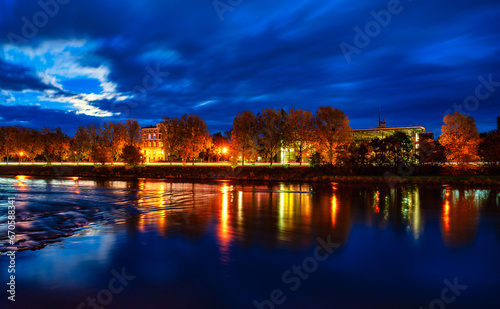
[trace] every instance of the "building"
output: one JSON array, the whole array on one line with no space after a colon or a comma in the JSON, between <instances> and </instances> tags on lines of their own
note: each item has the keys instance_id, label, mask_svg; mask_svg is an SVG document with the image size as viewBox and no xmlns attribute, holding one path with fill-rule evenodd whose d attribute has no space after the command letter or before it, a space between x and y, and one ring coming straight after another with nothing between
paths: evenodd
<instances>
[{"instance_id":1,"label":"building","mask_svg":"<svg viewBox=\"0 0 500 309\"><path fill-rule=\"evenodd\" d=\"M158 123L156 126L151 125L147 127L142 127L142 143L141 152L143 157L143 161L147 163L165 161L164 152L162 147L160 127Z\"/></svg>"},{"instance_id":2,"label":"building","mask_svg":"<svg viewBox=\"0 0 500 309\"><path fill-rule=\"evenodd\" d=\"M419 141L421 137L420 134L425 133L426 129L421 126L413 126L411 127L392 127L388 128L386 127L382 128L366 129L360 129L352 130L353 138L355 142L363 141L368 140L372 140L376 138L382 139L386 137L390 136L398 132L402 132L410 136L415 147L417 150L419 147ZM428 134L425 136L428 137Z\"/></svg>"},{"instance_id":3,"label":"building","mask_svg":"<svg viewBox=\"0 0 500 309\"><path fill-rule=\"evenodd\" d=\"M397 132L401 132L407 134L412 140L415 149L419 149L419 143L420 139L424 139L433 138L433 133L427 133L425 128L421 126L398 127L394 127L390 128L386 127L386 123L385 118L381 122L380 117L381 110L379 104L378 128L370 129L360 129L352 130L353 138L355 142L370 140L377 138L382 139L389 136L393 135Z\"/></svg>"}]
</instances>

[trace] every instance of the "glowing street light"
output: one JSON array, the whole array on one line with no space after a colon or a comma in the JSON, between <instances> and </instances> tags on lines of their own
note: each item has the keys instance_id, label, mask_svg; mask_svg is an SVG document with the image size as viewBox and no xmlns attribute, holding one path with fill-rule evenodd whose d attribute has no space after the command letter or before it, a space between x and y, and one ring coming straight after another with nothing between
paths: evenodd
<instances>
[{"instance_id":1,"label":"glowing street light","mask_svg":"<svg viewBox=\"0 0 500 309\"><path fill-rule=\"evenodd\" d=\"M20 157L19 166L22 160L23 152L20 152Z\"/></svg>"},{"instance_id":2,"label":"glowing street light","mask_svg":"<svg viewBox=\"0 0 500 309\"><path fill-rule=\"evenodd\" d=\"M225 146L222 150L222 151L224 154L227 153L228 150Z\"/></svg>"}]
</instances>

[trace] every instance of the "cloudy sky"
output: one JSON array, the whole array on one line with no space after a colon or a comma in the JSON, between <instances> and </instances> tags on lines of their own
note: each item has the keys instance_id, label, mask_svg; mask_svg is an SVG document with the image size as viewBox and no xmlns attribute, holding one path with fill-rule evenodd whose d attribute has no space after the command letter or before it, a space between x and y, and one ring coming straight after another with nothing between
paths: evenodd
<instances>
[{"instance_id":1,"label":"cloudy sky","mask_svg":"<svg viewBox=\"0 0 500 309\"><path fill-rule=\"evenodd\" d=\"M134 118L144 126L157 123L164 116L179 117L186 113L193 113L203 117L212 133L229 129L236 114L243 110L259 111L263 108L299 108L314 111L320 106L329 105L341 109L348 114L352 128L377 127L379 103L388 126L424 125L429 131L439 131L444 113L457 110L468 113L476 119L479 132L493 129L500 112L500 2L496 0L400 0L331 1L237 0L40 0L0 0L0 125L19 125L36 128L60 127L71 135L79 125Z\"/></svg>"}]
</instances>

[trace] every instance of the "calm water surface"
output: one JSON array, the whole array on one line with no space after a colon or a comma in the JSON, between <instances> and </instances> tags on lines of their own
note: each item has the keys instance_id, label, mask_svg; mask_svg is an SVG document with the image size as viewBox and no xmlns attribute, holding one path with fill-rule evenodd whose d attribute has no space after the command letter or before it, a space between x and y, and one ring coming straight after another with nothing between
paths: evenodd
<instances>
[{"instance_id":1,"label":"calm water surface","mask_svg":"<svg viewBox=\"0 0 500 309\"><path fill-rule=\"evenodd\" d=\"M468 188L449 186L423 186L409 185L400 187L332 184L315 185L282 183L267 184L226 182L208 183L174 183L150 179L127 181L68 179L39 179L19 176L15 178L0 178L0 271L1 277L0 308L314 308L500 308L500 188ZM6 253L8 197L15 197L17 217L16 302L7 301L8 259ZM87 302L96 298L96 306Z\"/></svg>"}]
</instances>

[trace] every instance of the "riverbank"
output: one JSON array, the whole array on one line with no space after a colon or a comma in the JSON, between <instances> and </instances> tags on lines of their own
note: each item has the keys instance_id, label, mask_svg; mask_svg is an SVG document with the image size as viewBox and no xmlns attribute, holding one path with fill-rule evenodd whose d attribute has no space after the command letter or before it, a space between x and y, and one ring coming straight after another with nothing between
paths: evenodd
<instances>
[{"instance_id":1,"label":"riverbank","mask_svg":"<svg viewBox=\"0 0 500 309\"><path fill-rule=\"evenodd\" d=\"M418 166L404 169L393 167L344 168L332 166L311 167L303 166L290 167L278 165L272 167L252 166L239 166L235 168L228 166L181 166L157 165L130 167L126 166L78 165L65 165L55 164L50 166L32 165L8 165L0 166L0 175L7 176L20 176L18 175L56 178L73 177L100 178L150 178L169 179L179 181L210 181L227 180L250 181L277 181L310 182L368 183L376 184L385 183L392 185L400 183L435 184L493 185L500 185L500 174L498 165L486 167L482 166L471 167L443 166Z\"/></svg>"}]
</instances>

